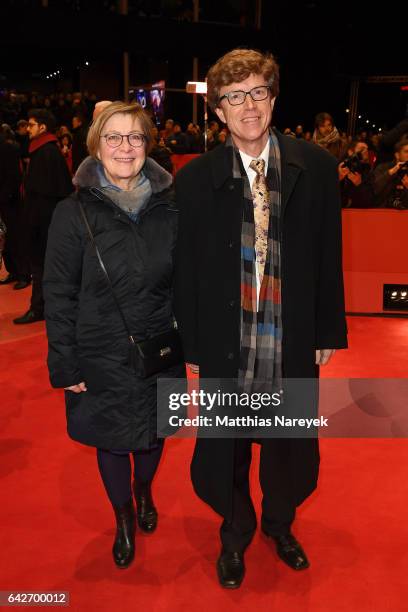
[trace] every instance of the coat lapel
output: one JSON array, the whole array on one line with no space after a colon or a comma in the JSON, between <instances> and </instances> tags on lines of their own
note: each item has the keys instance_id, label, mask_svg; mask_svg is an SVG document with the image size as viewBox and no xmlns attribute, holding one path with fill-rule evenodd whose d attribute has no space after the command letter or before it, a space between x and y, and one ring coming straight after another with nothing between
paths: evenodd
<instances>
[{"instance_id":1,"label":"coat lapel","mask_svg":"<svg viewBox=\"0 0 408 612\"><path fill-rule=\"evenodd\" d=\"M282 213L282 218L283 218L286 206L301 173L305 168L304 161L299 143L294 139L292 137L284 136L277 131L275 131L279 144L281 156L281 161Z\"/></svg>"},{"instance_id":2,"label":"coat lapel","mask_svg":"<svg viewBox=\"0 0 408 612\"><path fill-rule=\"evenodd\" d=\"M238 198L242 198L243 181L239 179L233 179L232 174L232 161L231 157L233 153L232 147L225 147L225 144L217 147L210 154L213 185L216 191L218 203L227 209L236 210ZM283 217L286 206L294 189L300 175L305 169L305 165L300 144L296 140L291 137L285 136L275 130L276 135L279 143L281 158L282 216Z\"/></svg>"},{"instance_id":3,"label":"coat lapel","mask_svg":"<svg viewBox=\"0 0 408 612\"><path fill-rule=\"evenodd\" d=\"M241 178L233 178L232 167L232 162L233 148L221 145L211 152L211 171L217 209L218 214L225 224L225 228L234 231L240 231L240 226L242 215L243 182Z\"/></svg>"}]
</instances>

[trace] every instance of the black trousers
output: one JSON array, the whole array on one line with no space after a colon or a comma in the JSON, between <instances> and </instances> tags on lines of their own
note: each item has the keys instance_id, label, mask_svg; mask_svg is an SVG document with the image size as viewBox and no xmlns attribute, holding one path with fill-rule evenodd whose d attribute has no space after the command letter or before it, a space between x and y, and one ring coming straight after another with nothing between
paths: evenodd
<instances>
[{"instance_id":1,"label":"black trousers","mask_svg":"<svg viewBox=\"0 0 408 612\"><path fill-rule=\"evenodd\" d=\"M35 225L30 224L27 228L27 234L29 249L29 256L32 279L32 292L30 309L38 315L42 315L44 311L44 302L42 288L42 283L46 250L48 235L48 230L51 219L46 219L42 222Z\"/></svg>"},{"instance_id":2,"label":"black trousers","mask_svg":"<svg viewBox=\"0 0 408 612\"><path fill-rule=\"evenodd\" d=\"M270 535L282 535L288 533L295 517L296 505L290 498L288 483L285 481L284 470L279 469L280 457L284 454L286 440L282 439L261 440L261 445L259 479L263 495L261 526L263 531ZM256 515L249 489L249 472L252 456L252 439L236 439L235 443L234 464L233 503L232 521L224 520L220 530L220 535L223 548L228 551L243 552L252 540L257 524Z\"/></svg>"},{"instance_id":3,"label":"black trousers","mask_svg":"<svg viewBox=\"0 0 408 612\"><path fill-rule=\"evenodd\" d=\"M30 277L30 272L26 261L21 256L21 252L20 247L23 240L23 235L21 213L18 202L14 202L6 206L0 206L0 215L6 226L7 230L5 248L3 255L5 265L7 272L13 276L16 280L28 281Z\"/></svg>"}]
</instances>

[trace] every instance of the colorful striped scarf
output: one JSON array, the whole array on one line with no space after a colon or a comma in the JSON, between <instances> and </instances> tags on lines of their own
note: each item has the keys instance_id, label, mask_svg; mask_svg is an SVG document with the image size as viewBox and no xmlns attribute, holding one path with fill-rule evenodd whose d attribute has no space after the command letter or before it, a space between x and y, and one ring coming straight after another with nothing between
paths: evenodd
<instances>
[{"instance_id":1,"label":"colorful striped scarf","mask_svg":"<svg viewBox=\"0 0 408 612\"><path fill-rule=\"evenodd\" d=\"M280 390L282 381L282 328L281 305L281 169L279 144L275 134L270 131L270 147L267 176L267 182L269 193L270 210L267 254L263 279L260 291L258 309L257 304L255 240L255 227L252 195L249 181L239 153L230 138L225 145L234 147L233 164L233 177L244 179L244 199L241 238L241 337L239 375L239 386L244 392Z\"/></svg>"}]
</instances>

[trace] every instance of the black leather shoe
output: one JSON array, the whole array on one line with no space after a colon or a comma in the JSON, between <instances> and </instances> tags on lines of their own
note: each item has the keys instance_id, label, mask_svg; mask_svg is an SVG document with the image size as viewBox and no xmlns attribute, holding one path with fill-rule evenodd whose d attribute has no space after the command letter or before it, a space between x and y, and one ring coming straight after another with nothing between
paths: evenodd
<instances>
[{"instance_id":1,"label":"black leather shoe","mask_svg":"<svg viewBox=\"0 0 408 612\"><path fill-rule=\"evenodd\" d=\"M296 571L306 569L310 566L310 564L306 555L300 544L293 535L291 532L287 534L278 536L272 536L266 535L273 538L276 544L277 554L288 566Z\"/></svg>"},{"instance_id":2,"label":"black leather shoe","mask_svg":"<svg viewBox=\"0 0 408 612\"><path fill-rule=\"evenodd\" d=\"M9 284L16 281L16 279L12 274L8 274L4 279L0 280L0 285L4 285Z\"/></svg>"},{"instance_id":3,"label":"black leather shoe","mask_svg":"<svg viewBox=\"0 0 408 612\"><path fill-rule=\"evenodd\" d=\"M137 510L137 520L139 528L146 533L153 533L157 526L158 518L158 514L152 499L151 488L151 482L139 483L134 482L133 484Z\"/></svg>"},{"instance_id":4,"label":"black leather shoe","mask_svg":"<svg viewBox=\"0 0 408 612\"><path fill-rule=\"evenodd\" d=\"M217 563L217 572L220 585L225 588L230 589L236 589L240 587L244 577L245 573L244 557L242 553L222 551Z\"/></svg>"},{"instance_id":5,"label":"black leather shoe","mask_svg":"<svg viewBox=\"0 0 408 612\"><path fill-rule=\"evenodd\" d=\"M27 324L39 321L43 321L45 316L38 314L31 310L28 310L25 314L13 320L14 324Z\"/></svg>"},{"instance_id":6,"label":"black leather shoe","mask_svg":"<svg viewBox=\"0 0 408 612\"><path fill-rule=\"evenodd\" d=\"M16 282L13 288L13 289L18 290L24 289L24 288L28 287L31 283L31 281L19 280L21 281Z\"/></svg>"},{"instance_id":7,"label":"black leather shoe","mask_svg":"<svg viewBox=\"0 0 408 612\"><path fill-rule=\"evenodd\" d=\"M120 507L114 507L117 526L115 538L112 551L115 564L120 568L123 569L127 568L133 561L135 554L135 536L136 528L135 511L132 498L124 506Z\"/></svg>"}]
</instances>

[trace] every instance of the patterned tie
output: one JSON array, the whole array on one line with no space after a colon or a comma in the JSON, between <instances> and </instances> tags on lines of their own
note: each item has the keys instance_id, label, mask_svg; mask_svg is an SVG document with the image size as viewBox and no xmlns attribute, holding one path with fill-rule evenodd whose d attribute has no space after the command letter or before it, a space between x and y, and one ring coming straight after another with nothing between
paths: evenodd
<instances>
[{"instance_id":1,"label":"patterned tie","mask_svg":"<svg viewBox=\"0 0 408 612\"><path fill-rule=\"evenodd\" d=\"M265 169L265 161L262 159L256 160L252 160L249 167L255 171L257 175L254 180L252 190L254 210L255 230L255 244L256 260L258 267L260 282L262 284L267 253L269 218L269 195L264 171Z\"/></svg>"}]
</instances>

